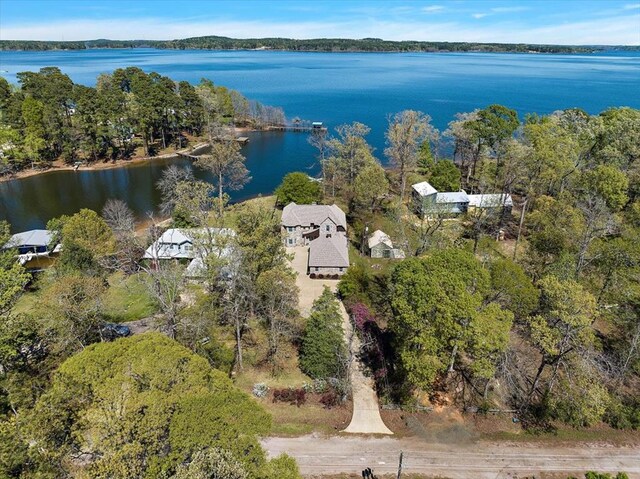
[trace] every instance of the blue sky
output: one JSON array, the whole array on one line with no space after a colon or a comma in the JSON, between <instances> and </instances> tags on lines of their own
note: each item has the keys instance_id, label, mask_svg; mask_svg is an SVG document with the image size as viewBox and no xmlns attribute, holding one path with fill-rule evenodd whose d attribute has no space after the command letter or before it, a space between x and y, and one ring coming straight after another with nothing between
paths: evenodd
<instances>
[{"instance_id":1,"label":"blue sky","mask_svg":"<svg viewBox=\"0 0 640 479\"><path fill-rule=\"evenodd\" d=\"M283 1L251 0L224 1L192 0L32 0L0 0L0 39L71 40L84 40L100 38L121 39L171 39L207 35L219 35L240 38L275 36L297 38L337 37L348 38L376 37L393 40L551 43L562 44L623 44L640 45L640 0L533 0L491 1L487 0L405 1L376 0L364 1L335 0Z\"/></svg>"}]
</instances>

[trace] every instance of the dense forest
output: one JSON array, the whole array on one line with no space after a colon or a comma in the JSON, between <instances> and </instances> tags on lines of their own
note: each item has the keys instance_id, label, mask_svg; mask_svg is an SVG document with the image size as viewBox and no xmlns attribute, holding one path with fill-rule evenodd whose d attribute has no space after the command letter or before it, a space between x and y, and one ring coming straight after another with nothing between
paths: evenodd
<instances>
[{"instance_id":1,"label":"dense forest","mask_svg":"<svg viewBox=\"0 0 640 479\"><path fill-rule=\"evenodd\" d=\"M383 170L365 139L369 129L358 123L340 128L336 137L318 149L324 167L324 193L347 207L354 247L361 251L366 232L381 228L410 256L393 267L354 262L338 288L367 341L373 374L378 379L378 391L391 402L412 402L419 391L437 403L443 399L474 410L502 409L516 411L528 427L550 427L554 420L580 427L607 422L617 428L640 427L640 248L640 110L616 107L593 116L574 108L544 116L530 115L521 121L514 110L496 104L486 108L458 115L442 133L433 128L427 115L413 111L401 112L390 119L385 154L392 168ZM426 179L441 191L512 194L515 202L514 211L472 209L454 222L448 213L435 210L420 220L410 212L410 185ZM452 142L453 160L438 156L442 140Z\"/></svg>"},{"instance_id":2,"label":"dense forest","mask_svg":"<svg viewBox=\"0 0 640 479\"><path fill-rule=\"evenodd\" d=\"M205 125L216 125L220 127L243 126L257 128L284 123L284 113L279 109L248 100L237 91L218 86L205 79L195 86L185 81L179 82L153 72L148 74L135 67L115 70L112 74L102 74L97 79L95 88L76 84L56 67L46 67L37 72L18 72L19 89L12 87L4 78L0 78L0 174L14 172L27 167L45 167L58 158L66 162L126 159L133 155L138 143L142 143L144 156L152 156L159 150L172 146L179 148L186 146L186 136L209 136L214 133Z\"/></svg>"},{"instance_id":3,"label":"dense forest","mask_svg":"<svg viewBox=\"0 0 640 479\"><path fill-rule=\"evenodd\" d=\"M330 38L310 39L267 38L255 39L236 39L218 36L205 36L174 40L110 40L104 39L84 41L42 41L0 40L0 50L25 50L30 51L57 50L78 50L94 48L144 48L177 49L245 50L262 49L294 51L341 52L491 52L534 53L592 53L605 50L636 49L639 47L617 46L582 46L496 43L404 41L390 41L376 38L354 39L334 39Z\"/></svg>"}]
</instances>

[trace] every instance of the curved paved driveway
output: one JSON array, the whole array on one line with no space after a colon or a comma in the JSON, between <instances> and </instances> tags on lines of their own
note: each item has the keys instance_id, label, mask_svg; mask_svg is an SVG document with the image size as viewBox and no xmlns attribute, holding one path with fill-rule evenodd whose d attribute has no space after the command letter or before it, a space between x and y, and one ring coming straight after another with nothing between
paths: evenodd
<instances>
[{"instance_id":1,"label":"curved paved driveway","mask_svg":"<svg viewBox=\"0 0 640 479\"><path fill-rule=\"evenodd\" d=\"M357 353L360 347L359 339L353 332L351 322L342 302L340 302L340 310L343 320L343 327L348 344L351 343L351 351L350 374L353 402L353 412L351 422L343 432L361 434L394 434L385 425L380 415L377 396L373 387L373 380L364 375L362 365L358 359ZM287 253L293 255L291 265L297 273L296 283L300 290L299 297L299 309L304 318L310 314L314 299L320 296L325 285L335 292L338 282L337 280L326 280L310 279L306 274L308 247L287 248Z\"/></svg>"}]
</instances>

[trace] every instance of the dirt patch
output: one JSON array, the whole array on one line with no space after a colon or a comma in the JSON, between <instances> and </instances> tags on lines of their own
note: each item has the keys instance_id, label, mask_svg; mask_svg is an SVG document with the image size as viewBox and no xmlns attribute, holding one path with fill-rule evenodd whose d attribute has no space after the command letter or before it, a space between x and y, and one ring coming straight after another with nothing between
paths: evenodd
<instances>
[{"instance_id":1,"label":"dirt patch","mask_svg":"<svg viewBox=\"0 0 640 479\"><path fill-rule=\"evenodd\" d=\"M354 473L352 474L322 475L304 476L310 479L351 479L362 478L361 474ZM416 474L403 474L401 479L448 479L444 476L437 475L437 476L432 475ZM381 474L383 475L376 474L376 479L397 479L397 474ZM523 477L522 479L529 479ZM375 469L373 471L375 474Z\"/></svg>"},{"instance_id":2,"label":"dirt patch","mask_svg":"<svg viewBox=\"0 0 640 479\"><path fill-rule=\"evenodd\" d=\"M417 437L427 442L435 442L445 444L470 444L478 440L481 436L472 423L468 422L455 408L446 407L430 412L414 412L395 410L382 410L381 414L384 421L396 434L402 437Z\"/></svg>"},{"instance_id":3,"label":"dirt patch","mask_svg":"<svg viewBox=\"0 0 640 479\"><path fill-rule=\"evenodd\" d=\"M160 324L161 316L153 316L138 320L126 322L121 323L127 326L131 329L131 334L141 334L149 332L160 332L162 329Z\"/></svg>"},{"instance_id":4,"label":"dirt patch","mask_svg":"<svg viewBox=\"0 0 640 479\"><path fill-rule=\"evenodd\" d=\"M567 447L583 444L635 447L640 446L640 431L628 431L616 430L603 423L587 429L575 429L562 424L556 424L549 432L535 433L524 430L521 423L513 421L511 414L462 414L453 407L445 407L429 412L416 412L393 410L381 410L383 421L400 437L414 437L430 443L455 444L473 444L479 441L508 441L514 444L550 444Z\"/></svg>"}]
</instances>

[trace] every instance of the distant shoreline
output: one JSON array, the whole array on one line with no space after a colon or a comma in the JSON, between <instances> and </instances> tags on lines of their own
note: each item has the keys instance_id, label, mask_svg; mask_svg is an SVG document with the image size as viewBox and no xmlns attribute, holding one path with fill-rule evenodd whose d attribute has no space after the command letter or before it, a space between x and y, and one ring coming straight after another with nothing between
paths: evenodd
<instances>
[{"instance_id":1,"label":"distant shoreline","mask_svg":"<svg viewBox=\"0 0 640 479\"><path fill-rule=\"evenodd\" d=\"M356 39L327 38L302 40L283 38L239 39L215 36L207 36L173 40L107 40L103 39L82 41L54 41L0 40L0 51L49 51L148 48L171 50L247 51L317 52L326 53L518 53L531 54L542 53L555 54L596 53L606 51L640 51L640 46L610 45L562 45L484 42L480 43L456 42L391 41L374 38Z\"/></svg>"}]
</instances>

